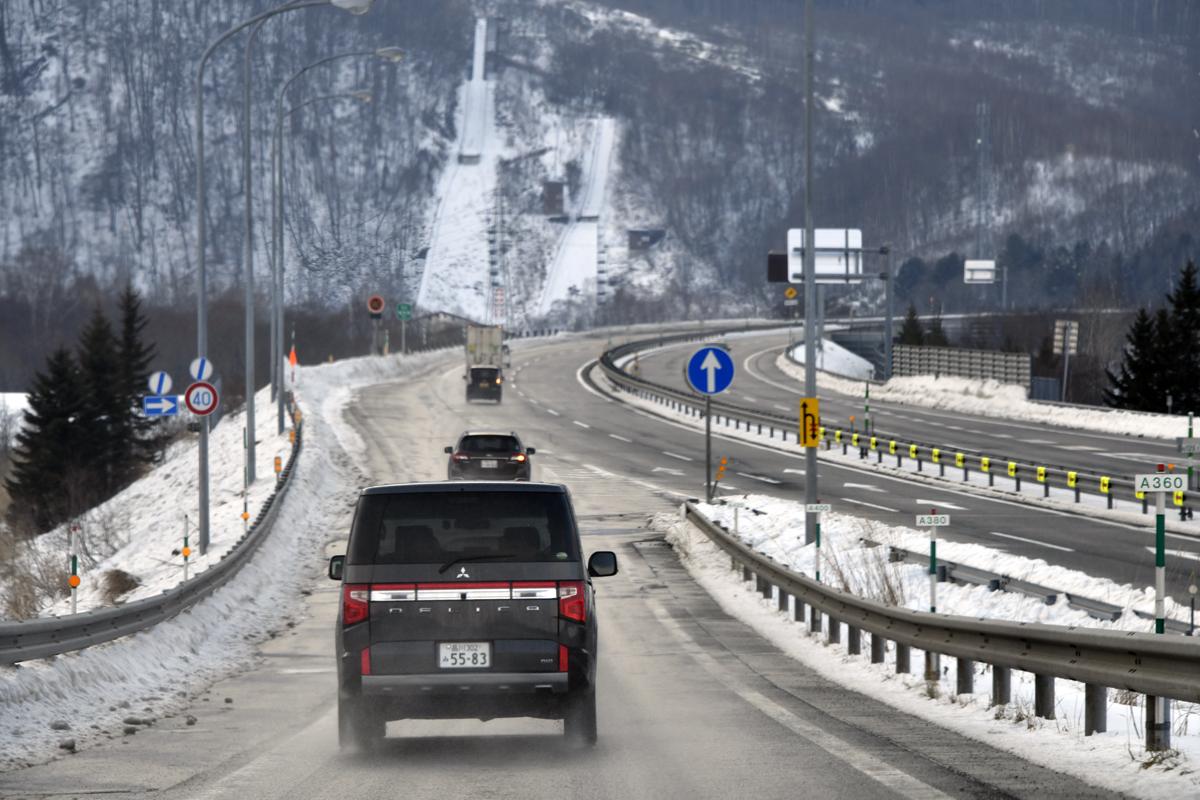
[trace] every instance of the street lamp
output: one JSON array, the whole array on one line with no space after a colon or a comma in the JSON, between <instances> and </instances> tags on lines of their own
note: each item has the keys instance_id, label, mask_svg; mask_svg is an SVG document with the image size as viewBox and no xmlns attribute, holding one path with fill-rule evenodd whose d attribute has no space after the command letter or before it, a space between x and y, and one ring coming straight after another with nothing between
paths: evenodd
<instances>
[{"instance_id":1,"label":"street lamp","mask_svg":"<svg viewBox=\"0 0 1200 800\"><path fill-rule=\"evenodd\" d=\"M298 79L312 69L346 58L376 56L392 63L399 63L406 55L399 47L384 47L371 51L357 51L338 54L317 60L303 67L284 82L276 96L276 114L271 156L272 168L272 317L271 322L272 352L271 359L273 396L277 406L278 432L282 434L284 428L283 373L282 353L283 349L283 280L282 177L281 142L284 113L283 104L289 90Z\"/></svg>"},{"instance_id":2,"label":"street lamp","mask_svg":"<svg viewBox=\"0 0 1200 800\"><path fill-rule=\"evenodd\" d=\"M219 36L205 48L197 66L195 80L196 106L195 110L197 218L197 356L207 357L207 269L205 259L207 232L206 189L204 151L204 74L208 62L217 47L241 31L285 12L321 6L333 6L361 15L371 8L373 0L292 0L239 23ZM199 442L198 509L198 548L202 555L207 552L209 541L209 470L208 460L209 428L207 416L201 421ZM247 409L253 408L253 386L247 386ZM247 353L247 360L252 359L253 353Z\"/></svg>"},{"instance_id":3,"label":"street lamp","mask_svg":"<svg viewBox=\"0 0 1200 800\"><path fill-rule=\"evenodd\" d=\"M321 96L306 101L286 110L280 109L276 121L275 138L272 149L273 177L273 226L275 235L274 254L275 276L274 320L279 344L283 345L284 325L283 266L284 262L283 205L284 178L283 161L283 124L286 119L305 108L316 103L339 99L354 99L368 104L374 98L369 91L358 89L346 92ZM283 431L285 418L284 403L282 349L281 345L273 357L279 371L279 377L276 395L277 421L279 433ZM293 80L302 73L297 73Z\"/></svg>"}]
</instances>

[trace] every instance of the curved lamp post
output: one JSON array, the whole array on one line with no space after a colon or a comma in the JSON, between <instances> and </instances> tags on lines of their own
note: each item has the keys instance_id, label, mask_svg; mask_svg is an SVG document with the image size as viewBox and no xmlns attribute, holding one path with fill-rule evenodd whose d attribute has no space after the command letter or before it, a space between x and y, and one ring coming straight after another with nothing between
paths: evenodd
<instances>
[{"instance_id":1,"label":"curved lamp post","mask_svg":"<svg viewBox=\"0 0 1200 800\"><path fill-rule=\"evenodd\" d=\"M196 99L195 122L197 171L196 178L197 202L197 356L206 358L208 341L206 242L207 238L206 215L206 190L204 152L204 75L207 64L217 47L243 30L286 12L312 7L331 6L359 15L368 12L374 0L292 0L239 23L219 36L204 50L196 69L195 85ZM201 419L199 445L198 547L201 555L207 552L210 537L209 520L208 418ZM247 386L248 410L253 406L253 386ZM247 358L252 360L253 354L248 353Z\"/></svg>"},{"instance_id":2,"label":"curved lamp post","mask_svg":"<svg viewBox=\"0 0 1200 800\"><path fill-rule=\"evenodd\" d=\"M284 423L282 391L284 369L282 360L283 340L283 265L282 258L283 242L281 194L280 186L282 165L280 153L284 112L283 104L289 90L297 80L312 69L346 58L374 56L396 63L403 59L404 53L399 47L385 47L380 49L342 53L317 60L303 67L284 82L276 96L275 126L271 153L272 175L272 268L271 369L272 398L277 404L279 433L283 433Z\"/></svg>"}]
</instances>

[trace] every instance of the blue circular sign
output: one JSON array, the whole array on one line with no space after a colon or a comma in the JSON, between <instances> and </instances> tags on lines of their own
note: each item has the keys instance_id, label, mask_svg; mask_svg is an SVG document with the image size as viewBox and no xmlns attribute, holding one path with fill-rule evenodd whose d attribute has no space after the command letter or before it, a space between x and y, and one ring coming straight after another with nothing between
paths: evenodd
<instances>
[{"instance_id":1,"label":"blue circular sign","mask_svg":"<svg viewBox=\"0 0 1200 800\"><path fill-rule=\"evenodd\" d=\"M696 392L707 395L717 394L726 390L732 382L734 375L734 364L730 354L720 347L708 346L696 351L689 360L686 373L689 384Z\"/></svg>"}]
</instances>

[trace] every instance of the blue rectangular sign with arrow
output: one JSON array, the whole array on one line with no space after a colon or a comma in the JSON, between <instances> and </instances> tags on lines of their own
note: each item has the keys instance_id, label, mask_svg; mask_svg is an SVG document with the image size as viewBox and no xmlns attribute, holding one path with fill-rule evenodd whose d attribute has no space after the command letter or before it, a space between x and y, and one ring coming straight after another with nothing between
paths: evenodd
<instances>
[{"instance_id":1,"label":"blue rectangular sign with arrow","mask_svg":"<svg viewBox=\"0 0 1200 800\"><path fill-rule=\"evenodd\" d=\"M179 401L177 396L171 395L148 395L143 397L143 409L146 417L173 416L179 415Z\"/></svg>"}]
</instances>

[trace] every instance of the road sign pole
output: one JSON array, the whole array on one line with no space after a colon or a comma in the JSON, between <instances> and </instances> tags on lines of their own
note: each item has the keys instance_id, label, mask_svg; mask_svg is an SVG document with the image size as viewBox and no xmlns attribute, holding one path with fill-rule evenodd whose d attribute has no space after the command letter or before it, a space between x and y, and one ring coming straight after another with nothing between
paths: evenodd
<instances>
[{"instance_id":1,"label":"road sign pole","mask_svg":"<svg viewBox=\"0 0 1200 800\"><path fill-rule=\"evenodd\" d=\"M804 122L805 170L805 233L803 263L805 314L805 391L807 397L816 397L816 342L814 336L817 294L815 276L815 237L813 207L814 188L813 161L813 128L815 41L813 22L813 0L806 0L804 11L805 46L805 118ZM817 448L806 448L805 499L806 504L816 503L818 498L817 465ZM805 543L815 542L817 538L816 518L806 514Z\"/></svg>"},{"instance_id":2,"label":"road sign pole","mask_svg":"<svg viewBox=\"0 0 1200 800\"><path fill-rule=\"evenodd\" d=\"M407 354L406 341L406 332L407 320L401 319L401 354Z\"/></svg>"},{"instance_id":3,"label":"road sign pole","mask_svg":"<svg viewBox=\"0 0 1200 800\"><path fill-rule=\"evenodd\" d=\"M885 309L884 356L885 362L883 380L888 380L892 377L893 365L894 311L894 296L891 254L890 246L885 255Z\"/></svg>"},{"instance_id":4,"label":"road sign pole","mask_svg":"<svg viewBox=\"0 0 1200 800\"><path fill-rule=\"evenodd\" d=\"M704 394L704 501L711 504L713 500L713 398Z\"/></svg>"},{"instance_id":5,"label":"road sign pole","mask_svg":"<svg viewBox=\"0 0 1200 800\"><path fill-rule=\"evenodd\" d=\"M871 427L869 393L870 383L865 383L864 416L864 431L868 436L872 434Z\"/></svg>"},{"instance_id":6,"label":"road sign pole","mask_svg":"<svg viewBox=\"0 0 1200 800\"><path fill-rule=\"evenodd\" d=\"M813 519L815 550L815 562L814 571L815 579L818 583L821 582L821 568L822 564L821 541L820 511L812 515Z\"/></svg>"},{"instance_id":7,"label":"road sign pole","mask_svg":"<svg viewBox=\"0 0 1200 800\"><path fill-rule=\"evenodd\" d=\"M1155 525L1155 632L1162 635L1165 631L1165 498L1166 492L1160 491L1155 493L1156 520Z\"/></svg>"},{"instance_id":8,"label":"road sign pole","mask_svg":"<svg viewBox=\"0 0 1200 800\"><path fill-rule=\"evenodd\" d=\"M929 581L930 613L936 613L937 609L937 557L936 553L937 545L937 525L930 526L929 573Z\"/></svg>"},{"instance_id":9,"label":"road sign pole","mask_svg":"<svg viewBox=\"0 0 1200 800\"><path fill-rule=\"evenodd\" d=\"M199 459L198 520L198 540L200 555L207 554L209 542L209 455L208 449L209 441L209 416L203 416L200 421Z\"/></svg>"}]
</instances>

